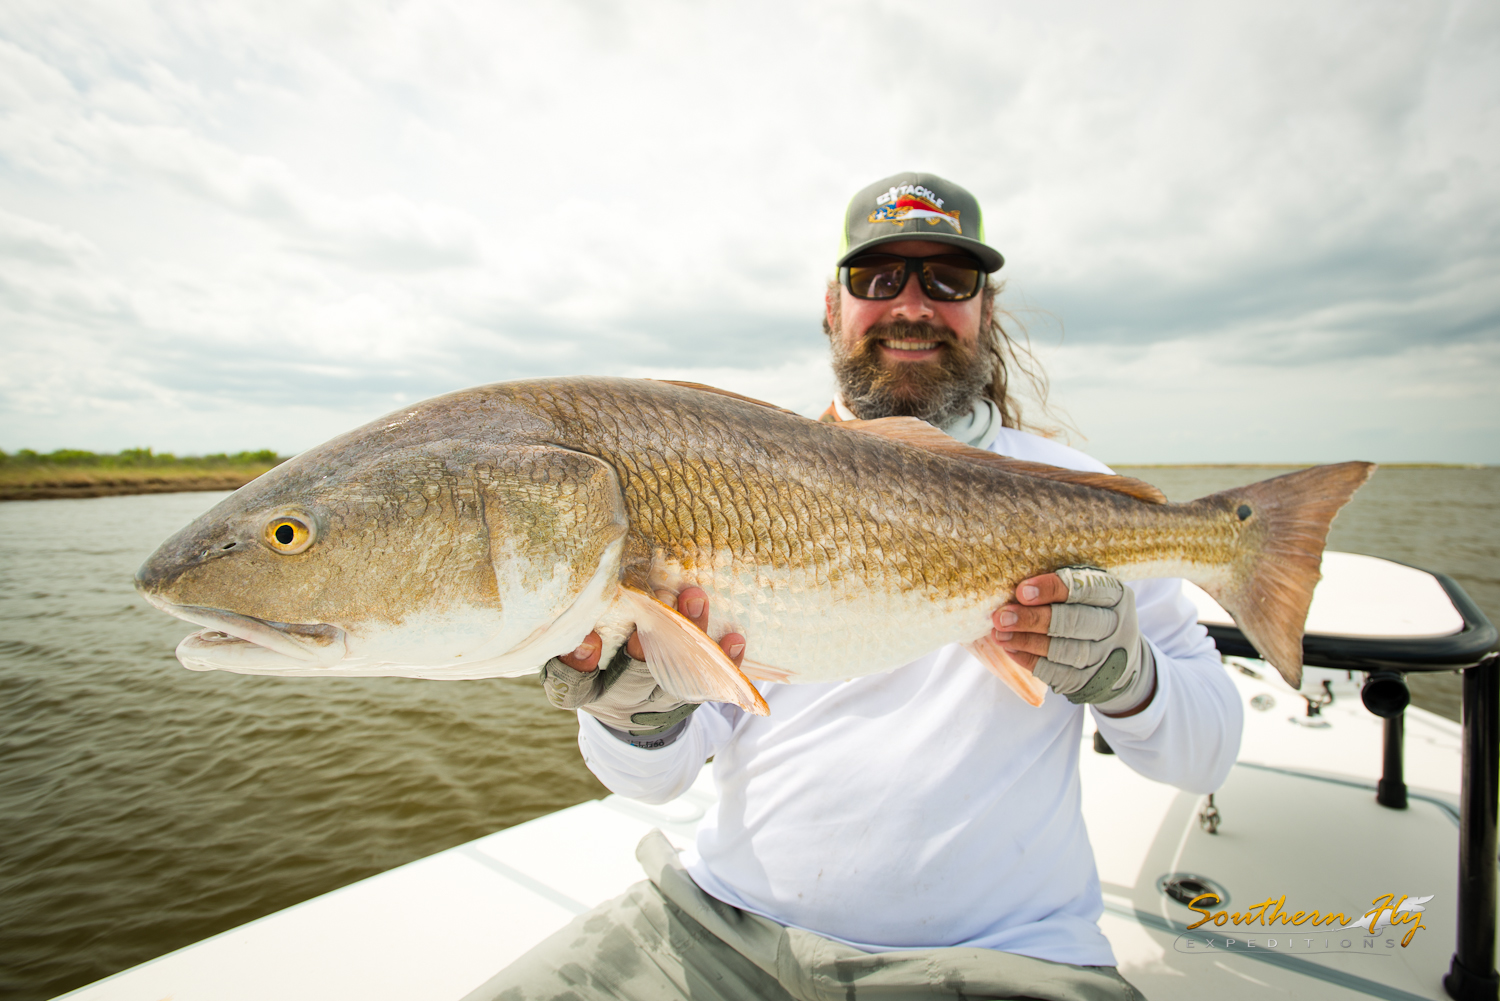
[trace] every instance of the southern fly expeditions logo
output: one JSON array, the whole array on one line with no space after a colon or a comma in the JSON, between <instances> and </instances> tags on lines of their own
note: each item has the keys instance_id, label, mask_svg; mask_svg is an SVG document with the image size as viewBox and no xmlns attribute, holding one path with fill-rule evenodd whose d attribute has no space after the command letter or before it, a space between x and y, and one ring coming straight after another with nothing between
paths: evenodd
<instances>
[{"instance_id":1,"label":"southern fly expeditions logo","mask_svg":"<svg viewBox=\"0 0 1500 1001\"><path fill-rule=\"evenodd\" d=\"M943 199L924 186L907 184L892 187L885 193L876 197L876 209L868 217L869 223L886 222L903 224L907 221L925 220L932 226L945 221L952 226L955 233L962 235L958 210L944 210Z\"/></svg>"},{"instance_id":2,"label":"southern fly expeditions logo","mask_svg":"<svg viewBox=\"0 0 1500 1001\"><path fill-rule=\"evenodd\" d=\"M1422 919L1426 904L1435 895L1415 896L1385 894L1373 899L1371 908L1357 918L1338 911L1285 911L1286 897L1268 898L1238 913L1212 909L1221 902L1216 893L1201 893L1187 905L1199 916L1173 944L1176 952L1253 952L1271 950L1283 953L1354 953L1379 956L1386 950L1408 947L1417 931L1426 927Z\"/></svg>"}]
</instances>

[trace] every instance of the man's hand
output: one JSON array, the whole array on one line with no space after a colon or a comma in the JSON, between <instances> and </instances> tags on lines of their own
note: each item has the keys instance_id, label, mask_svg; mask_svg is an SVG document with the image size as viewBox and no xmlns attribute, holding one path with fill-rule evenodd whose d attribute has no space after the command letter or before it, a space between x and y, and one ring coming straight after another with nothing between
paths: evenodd
<instances>
[{"instance_id":1,"label":"man's hand","mask_svg":"<svg viewBox=\"0 0 1500 1001\"><path fill-rule=\"evenodd\" d=\"M655 748L672 743L698 704L684 702L664 692L647 669L638 636L633 632L605 670L598 670L602 639L592 631L572 653L551 659L544 668L544 687L550 702L561 709L581 709L595 717L619 737L636 746ZM677 610L705 632L709 617L707 594L699 588L691 586L677 595ZM738 668L743 660L745 641L742 635L730 632L720 639L720 646Z\"/></svg>"},{"instance_id":2,"label":"man's hand","mask_svg":"<svg viewBox=\"0 0 1500 1001\"><path fill-rule=\"evenodd\" d=\"M1022 581L1016 588L1016 604L1005 605L993 615L994 638L1019 664L1075 704L1091 704L1109 716L1129 716L1143 709L1155 694L1155 658L1139 631L1133 592L1110 574L1093 568L1074 567Z\"/></svg>"}]
</instances>

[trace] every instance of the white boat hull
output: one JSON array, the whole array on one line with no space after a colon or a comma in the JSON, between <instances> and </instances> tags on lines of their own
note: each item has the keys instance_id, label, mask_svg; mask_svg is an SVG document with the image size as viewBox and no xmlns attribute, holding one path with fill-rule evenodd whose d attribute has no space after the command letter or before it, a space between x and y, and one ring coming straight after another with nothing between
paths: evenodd
<instances>
[{"instance_id":1,"label":"white boat hull","mask_svg":"<svg viewBox=\"0 0 1500 1001\"><path fill-rule=\"evenodd\" d=\"M1338 699L1321 714L1328 727L1302 727L1305 701L1263 665L1259 680L1230 669L1248 708L1240 762L1214 799L1222 817L1218 834L1205 834L1196 820L1205 798L1143 779L1113 756L1094 753L1089 732L1081 749L1083 801L1105 895L1101 927L1112 943L1123 974L1155 1001L1278 997L1439 999L1455 936L1459 726L1418 708L1407 710L1405 770L1412 801L1408 811L1387 810L1373 800L1381 759L1381 721L1366 711L1344 673L1309 668L1308 692L1332 678ZM614 796L556 812L342 888L64 995L70 1001L310 1001L352 996L368 1001L458 1001L568 920L644 878L634 858L635 844L654 826L685 847L715 798L707 767L692 790L657 808ZM1207 876L1230 892L1230 912L1285 893L1288 910L1337 909L1356 917L1379 894L1433 895L1411 945L1391 947L1351 927L1334 934L1289 937L1281 928L1182 933L1198 915L1160 893L1156 880L1175 871ZM586 858L565 849L584 840L595 847ZM1257 695L1273 700L1266 710L1251 708Z\"/></svg>"}]
</instances>

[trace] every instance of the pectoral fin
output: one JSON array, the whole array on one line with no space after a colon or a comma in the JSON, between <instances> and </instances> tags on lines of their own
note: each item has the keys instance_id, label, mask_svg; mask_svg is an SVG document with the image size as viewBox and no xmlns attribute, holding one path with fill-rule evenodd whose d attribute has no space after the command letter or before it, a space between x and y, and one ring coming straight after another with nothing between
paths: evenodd
<instances>
[{"instance_id":1,"label":"pectoral fin","mask_svg":"<svg viewBox=\"0 0 1500 1001\"><path fill-rule=\"evenodd\" d=\"M707 701L730 702L755 715L768 715L769 709L758 691L715 642L682 615L639 590L623 586L619 593L627 614L633 617L648 667L659 685L667 692L687 701L700 702Z\"/></svg>"},{"instance_id":2,"label":"pectoral fin","mask_svg":"<svg viewBox=\"0 0 1500 1001\"><path fill-rule=\"evenodd\" d=\"M1021 666L998 644L987 635L963 645L968 651L1028 704L1034 707L1042 705L1047 685Z\"/></svg>"}]
</instances>

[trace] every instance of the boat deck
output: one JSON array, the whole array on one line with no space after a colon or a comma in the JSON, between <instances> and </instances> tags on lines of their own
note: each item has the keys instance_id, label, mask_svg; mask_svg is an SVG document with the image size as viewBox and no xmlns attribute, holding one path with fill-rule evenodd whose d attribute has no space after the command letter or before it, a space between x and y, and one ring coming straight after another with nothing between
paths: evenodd
<instances>
[{"instance_id":1,"label":"boat deck","mask_svg":"<svg viewBox=\"0 0 1500 1001\"><path fill-rule=\"evenodd\" d=\"M1381 763L1382 723L1359 704L1359 676L1310 668L1304 691L1329 680L1337 699L1308 727L1304 699L1259 662L1231 660L1227 666L1246 703L1246 729L1239 762L1214 800L1222 819L1217 835L1204 832L1196 818L1206 798L1145 780L1110 755L1096 753L1086 731L1081 756L1084 808L1104 889L1103 930L1112 942L1123 973L1153 999L1289 997L1439 999L1454 940L1460 750L1458 725L1417 708L1406 712L1406 767L1412 805L1403 812L1376 805L1373 792ZM250 1001L359 997L364 1001L459 1001L521 953L572 918L642 879L634 846L653 827L684 847L716 797L707 767L691 791L656 808L614 795L544 816L339 889L64 995L71 1001ZM1352 924L1334 933L1278 926L1182 931L1196 915L1158 890L1158 878L1183 871L1206 877L1226 890L1231 913L1285 893L1285 911L1341 911L1356 921L1380 893L1431 897L1411 945L1400 946L1402 930L1370 936Z\"/></svg>"},{"instance_id":2,"label":"boat deck","mask_svg":"<svg viewBox=\"0 0 1500 1001\"><path fill-rule=\"evenodd\" d=\"M1344 672L1310 670L1304 689L1311 691L1326 677L1337 698L1315 721L1305 716L1305 701L1262 665L1231 661L1258 671L1259 679L1236 672L1235 680L1246 702L1246 730L1238 763L1214 798L1222 819L1217 834L1205 833L1197 818L1205 798L1142 780L1114 758L1090 753L1083 756L1085 806L1106 900L1101 926L1111 941L1123 974L1154 999L1198 997L1447 998L1440 981L1452 954L1456 928L1456 864L1458 846L1459 726L1420 709L1407 710L1406 768L1410 805L1405 811L1385 808L1374 801L1381 760L1382 723L1358 702L1358 682L1345 681ZM1182 928L1200 917L1158 890L1160 876L1186 872L1205 877L1227 891L1230 914L1285 895L1284 913L1343 911L1352 923L1314 932L1305 916L1301 928L1285 924ZM1409 946L1400 946L1405 927L1371 936L1355 924L1376 897L1432 896ZM1109 826L1119 816L1131 819L1121 833Z\"/></svg>"}]
</instances>

